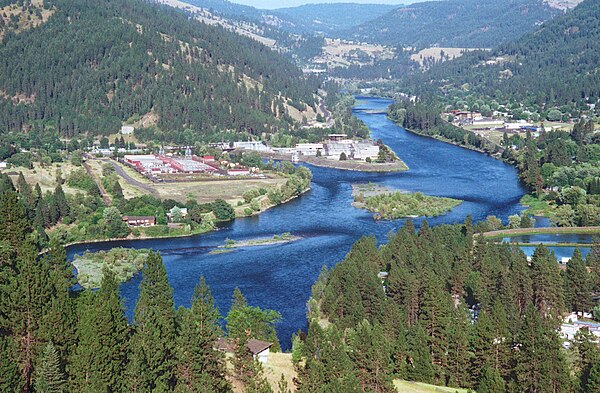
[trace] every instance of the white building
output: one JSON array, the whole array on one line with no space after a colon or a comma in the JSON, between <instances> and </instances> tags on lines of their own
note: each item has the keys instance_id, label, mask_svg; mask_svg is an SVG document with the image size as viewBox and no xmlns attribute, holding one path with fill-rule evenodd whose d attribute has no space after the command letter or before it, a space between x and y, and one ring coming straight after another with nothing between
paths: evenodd
<instances>
[{"instance_id":1,"label":"white building","mask_svg":"<svg viewBox=\"0 0 600 393\"><path fill-rule=\"evenodd\" d=\"M580 330L587 330L600 341L600 323L581 321L576 313L573 313L564 318L561 328L560 333L562 338L567 341L571 341ZM591 318L591 315L587 314L588 315L584 314L584 317Z\"/></svg>"},{"instance_id":2,"label":"white building","mask_svg":"<svg viewBox=\"0 0 600 393\"><path fill-rule=\"evenodd\" d=\"M132 126L122 126L121 130L121 134L124 135L130 135L134 133L134 127Z\"/></svg>"},{"instance_id":3,"label":"white building","mask_svg":"<svg viewBox=\"0 0 600 393\"><path fill-rule=\"evenodd\" d=\"M300 155L309 156L316 156L318 151L323 151L324 147L323 143L298 143L296 146L296 150Z\"/></svg>"},{"instance_id":4,"label":"white building","mask_svg":"<svg viewBox=\"0 0 600 393\"><path fill-rule=\"evenodd\" d=\"M262 151L266 152L271 151L271 149L260 141L249 141L247 142L233 142L233 147L237 149L243 149L257 151Z\"/></svg>"}]
</instances>

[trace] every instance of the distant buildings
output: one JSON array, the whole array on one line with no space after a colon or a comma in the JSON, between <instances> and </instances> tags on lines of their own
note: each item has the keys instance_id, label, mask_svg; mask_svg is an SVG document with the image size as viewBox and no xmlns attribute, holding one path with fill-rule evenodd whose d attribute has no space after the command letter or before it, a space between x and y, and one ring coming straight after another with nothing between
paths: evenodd
<instances>
[{"instance_id":1,"label":"distant buildings","mask_svg":"<svg viewBox=\"0 0 600 393\"><path fill-rule=\"evenodd\" d=\"M214 157L210 160L204 160L198 157L184 158L172 157L164 155L124 155L125 162L136 168L139 172L149 174L163 174L186 173L213 173L217 172L219 168L214 165Z\"/></svg>"},{"instance_id":2,"label":"distant buildings","mask_svg":"<svg viewBox=\"0 0 600 393\"><path fill-rule=\"evenodd\" d=\"M374 160L378 158L380 148L373 140L360 140L348 139L347 134L329 134L327 140L320 143L298 143L295 147L289 148L271 148L259 142L235 142L234 145L249 150L272 152L283 154L289 154L293 156L295 161L299 161L302 156L309 157L321 157L334 160L339 160L343 153L348 160L359 160L364 161L369 158Z\"/></svg>"}]
</instances>

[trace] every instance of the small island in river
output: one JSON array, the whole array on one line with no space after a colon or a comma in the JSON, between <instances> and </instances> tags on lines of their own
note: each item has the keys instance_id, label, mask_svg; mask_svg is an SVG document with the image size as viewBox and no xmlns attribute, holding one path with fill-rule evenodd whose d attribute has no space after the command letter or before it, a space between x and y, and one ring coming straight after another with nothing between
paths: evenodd
<instances>
[{"instance_id":1,"label":"small island in river","mask_svg":"<svg viewBox=\"0 0 600 393\"><path fill-rule=\"evenodd\" d=\"M463 202L456 199L440 197L428 196L421 193L410 193L391 189L385 186L369 183L367 184L354 184L352 187L352 194L355 201L351 204L358 208L365 209L373 213L375 219L392 220L402 218L406 218L422 216L433 217L445 214Z\"/></svg>"},{"instance_id":2,"label":"small island in river","mask_svg":"<svg viewBox=\"0 0 600 393\"><path fill-rule=\"evenodd\" d=\"M281 244L293 242L302 239L298 236L295 236L288 232L286 232L279 235L275 235L271 237L259 238L237 241L229 239L226 240L226 244L218 247L218 249L211 251L210 254L217 254L230 252L237 248L247 247L262 246Z\"/></svg>"}]
</instances>

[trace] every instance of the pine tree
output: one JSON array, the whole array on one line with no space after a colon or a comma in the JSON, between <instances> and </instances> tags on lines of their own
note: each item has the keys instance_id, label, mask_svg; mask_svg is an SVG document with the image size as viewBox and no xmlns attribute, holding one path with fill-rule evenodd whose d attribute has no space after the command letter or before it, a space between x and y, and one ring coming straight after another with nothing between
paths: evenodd
<instances>
[{"instance_id":1,"label":"pine tree","mask_svg":"<svg viewBox=\"0 0 600 393\"><path fill-rule=\"evenodd\" d=\"M568 392L570 387L569 382L568 368L563 354L561 350L561 344L556 329L548 325L548 322L543 320L538 310L533 306L529 306L525 313L522 327L517 337L516 344L519 350L516 354L515 375L520 390L527 392L549 391L556 392Z\"/></svg>"},{"instance_id":2,"label":"pine tree","mask_svg":"<svg viewBox=\"0 0 600 393\"><path fill-rule=\"evenodd\" d=\"M129 374L131 383L130 389L139 392L154 391L158 392L172 390L175 380L175 347L176 333L173 291L168 282L166 271L159 254L150 254L142 271L143 277L140 287L140 291L134 314L134 332L131 343L132 350Z\"/></svg>"},{"instance_id":3,"label":"pine tree","mask_svg":"<svg viewBox=\"0 0 600 393\"><path fill-rule=\"evenodd\" d=\"M565 300L569 309L577 313L589 310L592 300L592 294L589 275L579 249L576 249L571 259L567 263L566 267L564 285Z\"/></svg>"},{"instance_id":4,"label":"pine tree","mask_svg":"<svg viewBox=\"0 0 600 393\"><path fill-rule=\"evenodd\" d=\"M223 354L215 349L215 343L223 333L219 323L220 315L216 308L209 288L202 276L200 284L196 286L190 310L183 310L181 321L181 331L178 341L178 373L177 384L184 387L183 391L202 391L206 386L210 386L212 392L229 392L231 388L225 377L226 372Z\"/></svg>"},{"instance_id":5,"label":"pine tree","mask_svg":"<svg viewBox=\"0 0 600 393\"><path fill-rule=\"evenodd\" d=\"M590 385L593 385L593 369L600 361L600 351L593 335L588 330L580 330L576 335L573 341L574 354L576 355L577 374L579 381L579 386L583 392L594 391L589 389Z\"/></svg>"},{"instance_id":6,"label":"pine tree","mask_svg":"<svg viewBox=\"0 0 600 393\"><path fill-rule=\"evenodd\" d=\"M427 333L427 345L429 349L431 358L437 374L438 382L441 382L441 374L445 367L448 342L446 337L451 316L452 309L451 300L449 296L441 287L437 278L431 276L426 278L426 285L420 309L419 321Z\"/></svg>"},{"instance_id":7,"label":"pine tree","mask_svg":"<svg viewBox=\"0 0 600 393\"><path fill-rule=\"evenodd\" d=\"M464 305L461 304L453 310L451 321L448 326L447 338L448 346L448 357L447 364L448 386L465 387L469 386L469 364L471 356L469 345L469 340L471 328L470 314Z\"/></svg>"},{"instance_id":8,"label":"pine tree","mask_svg":"<svg viewBox=\"0 0 600 393\"><path fill-rule=\"evenodd\" d=\"M28 215L32 218L32 214L35 206L35 200L33 192L31 187L26 181L22 172L19 172L19 176L17 182L17 187L20 197L28 211Z\"/></svg>"},{"instance_id":9,"label":"pine tree","mask_svg":"<svg viewBox=\"0 0 600 393\"><path fill-rule=\"evenodd\" d=\"M1 257L0 262L4 267L12 264L14 269L14 259L21 244L31 232L31 226L28 220L25 207L15 192L9 191L0 195L0 247Z\"/></svg>"},{"instance_id":10,"label":"pine tree","mask_svg":"<svg viewBox=\"0 0 600 393\"><path fill-rule=\"evenodd\" d=\"M20 392L20 376L17 361L17 350L12 337L0 333L0 391L5 392Z\"/></svg>"},{"instance_id":11,"label":"pine tree","mask_svg":"<svg viewBox=\"0 0 600 393\"><path fill-rule=\"evenodd\" d=\"M549 252L545 246L541 245L535 249L531 262L531 274L533 293L533 302L535 306L542 314L543 318L559 318L563 309L563 303L562 282L555 256Z\"/></svg>"},{"instance_id":12,"label":"pine tree","mask_svg":"<svg viewBox=\"0 0 600 393\"><path fill-rule=\"evenodd\" d=\"M506 391L505 382L497 369L487 366L483 370L483 371L477 385L477 393L505 393Z\"/></svg>"},{"instance_id":13,"label":"pine tree","mask_svg":"<svg viewBox=\"0 0 600 393\"><path fill-rule=\"evenodd\" d=\"M373 326L365 319L354 329L349 333L347 338L349 355L357 370L357 374L363 390L375 392L393 392L394 390L390 376L391 366L390 347L383 334L381 327L377 325Z\"/></svg>"},{"instance_id":14,"label":"pine tree","mask_svg":"<svg viewBox=\"0 0 600 393\"><path fill-rule=\"evenodd\" d=\"M409 357L407 367L407 375L410 380L418 381L428 383L432 383L435 376L435 370L432 363L432 357L429 349L427 332L419 322L416 325L410 328L407 335L407 339L409 351Z\"/></svg>"},{"instance_id":15,"label":"pine tree","mask_svg":"<svg viewBox=\"0 0 600 393\"><path fill-rule=\"evenodd\" d=\"M46 345L37 366L35 374L35 390L39 393L61 393L65 391L64 387L66 380L64 375L60 367L60 361L58 352L50 340Z\"/></svg>"},{"instance_id":16,"label":"pine tree","mask_svg":"<svg viewBox=\"0 0 600 393\"><path fill-rule=\"evenodd\" d=\"M61 185L59 184L58 184L55 189L54 195L54 199L59 211L60 218L64 218L70 215L70 209L68 204L63 190Z\"/></svg>"}]
</instances>

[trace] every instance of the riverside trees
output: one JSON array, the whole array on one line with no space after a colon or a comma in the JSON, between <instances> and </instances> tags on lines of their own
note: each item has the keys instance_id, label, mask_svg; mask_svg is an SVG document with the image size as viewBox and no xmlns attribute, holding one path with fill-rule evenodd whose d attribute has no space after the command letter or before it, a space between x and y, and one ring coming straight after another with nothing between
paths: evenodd
<instances>
[{"instance_id":1,"label":"riverside trees","mask_svg":"<svg viewBox=\"0 0 600 393\"><path fill-rule=\"evenodd\" d=\"M315 373L314 368L329 361L343 365L334 383L357 379L362 391L386 391L393 377L489 392L521 391L534 392L570 392L580 388L582 392L592 392L597 372L589 361L599 354L597 346L585 344L585 340L567 356L580 359L579 365L570 367L557 330L564 312L590 310L592 273L585 269L586 263L578 253L562 278L555 256L542 246L538 247L529 265L519 248L489 243L478 237L472 241L473 224L468 220L464 225L429 227L423 224L417 234L411 225L390 236L387 243L378 248L373 240L364 237L356 243L346 258L318 280L310 305L310 324L306 340L294 340L298 363L301 390L326 391L333 381ZM336 337L340 353L326 355L313 349L331 345L331 337ZM376 352L367 363L361 354ZM389 274L382 280L376 277L381 270ZM329 328L318 326L323 319L330 322ZM592 255L587 263L594 264Z\"/></svg>"}]
</instances>

